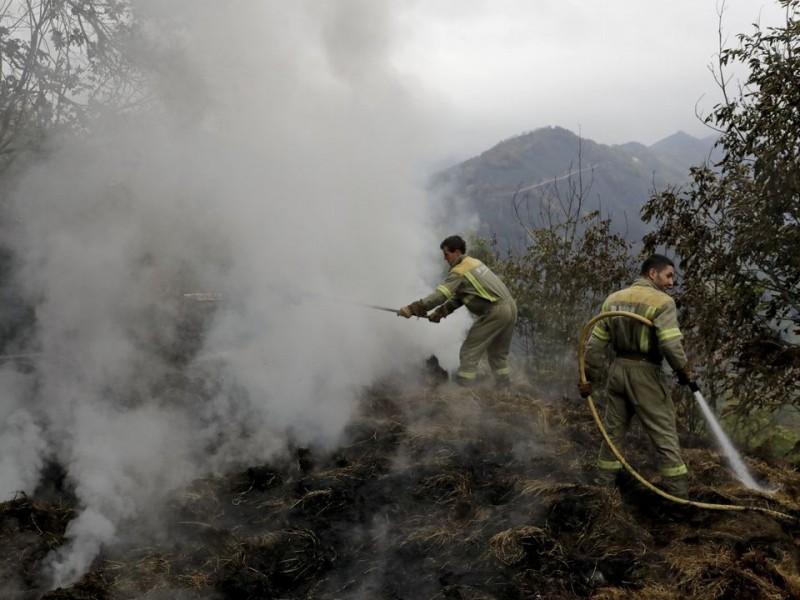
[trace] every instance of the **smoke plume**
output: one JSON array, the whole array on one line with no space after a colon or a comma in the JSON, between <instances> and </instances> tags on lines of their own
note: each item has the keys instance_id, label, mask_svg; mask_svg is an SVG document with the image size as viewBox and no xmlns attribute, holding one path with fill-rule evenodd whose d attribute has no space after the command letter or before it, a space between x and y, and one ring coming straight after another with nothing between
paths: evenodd
<instances>
[{"instance_id":1,"label":"smoke plume","mask_svg":"<svg viewBox=\"0 0 800 600\"><path fill-rule=\"evenodd\" d=\"M82 576L102 549L154 525L157 505L191 479L270 459L292 444L325 446L335 442L352 413L360 389L387 373L399 371L434 350L452 365L459 329L412 322L358 305L364 303L398 307L425 294L442 271L438 242L453 231L435 230L417 169L426 150L424 107L418 106L391 66L392 15L388 4L362 0L334 2L140 2L137 6L150 42L139 50L150 68L158 109L107 119L89 135L53 140L46 155L26 173L14 195L13 247L18 261L18 283L36 310L36 330L26 349L38 356L34 372L5 367L0 373L2 432L0 447L0 498L34 490L48 461L62 465L79 501L80 512L68 527L66 544L47 562L53 585L67 585Z\"/></svg>"}]
</instances>

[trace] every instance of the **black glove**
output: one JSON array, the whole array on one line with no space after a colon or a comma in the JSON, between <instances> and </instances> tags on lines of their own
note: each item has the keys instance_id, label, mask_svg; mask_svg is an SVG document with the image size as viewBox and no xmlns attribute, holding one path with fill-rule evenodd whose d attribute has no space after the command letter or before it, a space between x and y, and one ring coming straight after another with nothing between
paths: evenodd
<instances>
[{"instance_id":1,"label":"black glove","mask_svg":"<svg viewBox=\"0 0 800 600\"><path fill-rule=\"evenodd\" d=\"M593 388L593 383L590 381L582 382L578 381L578 387L579 391L582 398L586 398L592 394Z\"/></svg>"},{"instance_id":2,"label":"black glove","mask_svg":"<svg viewBox=\"0 0 800 600\"><path fill-rule=\"evenodd\" d=\"M681 370L676 371L677 378L679 385L690 385L693 381L694 377L690 369L688 367Z\"/></svg>"},{"instance_id":3,"label":"black glove","mask_svg":"<svg viewBox=\"0 0 800 600\"><path fill-rule=\"evenodd\" d=\"M438 323L448 315L452 312L449 309L446 304L443 304L434 312L428 316L429 321L434 323Z\"/></svg>"},{"instance_id":4,"label":"black glove","mask_svg":"<svg viewBox=\"0 0 800 600\"><path fill-rule=\"evenodd\" d=\"M428 316L423 306L421 301L418 300L398 310L396 314L399 316L402 316L408 319L412 316L423 317Z\"/></svg>"}]
</instances>

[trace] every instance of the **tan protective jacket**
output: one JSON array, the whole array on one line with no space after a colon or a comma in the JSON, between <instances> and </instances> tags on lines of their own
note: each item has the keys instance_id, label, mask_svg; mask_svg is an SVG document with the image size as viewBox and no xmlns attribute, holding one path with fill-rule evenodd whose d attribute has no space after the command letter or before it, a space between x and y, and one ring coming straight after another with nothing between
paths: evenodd
<instances>
[{"instance_id":1,"label":"tan protective jacket","mask_svg":"<svg viewBox=\"0 0 800 600\"><path fill-rule=\"evenodd\" d=\"M675 372L685 369L687 360L682 344L682 334L679 327L675 302L669 295L661 291L649 279L641 278L635 281L631 287L612 293L603 304L601 312L620 311L632 312L645 317L654 323L654 327L649 327L633 318L621 316L601 320L595 326L586 346L585 357L587 376L590 380L596 379L597 373L603 361L605 349L610 342L617 355L640 355L659 365L664 357Z\"/></svg>"},{"instance_id":2,"label":"tan protective jacket","mask_svg":"<svg viewBox=\"0 0 800 600\"><path fill-rule=\"evenodd\" d=\"M449 313L463 305L476 315L482 315L490 305L500 301L513 300L511 295L503 282L484 264L479 260L467 255L463 255L452 265L445 281L438 285L435 291L421 300L423 306L426 311L447 302Z\"/></svg>"}]
</instances>

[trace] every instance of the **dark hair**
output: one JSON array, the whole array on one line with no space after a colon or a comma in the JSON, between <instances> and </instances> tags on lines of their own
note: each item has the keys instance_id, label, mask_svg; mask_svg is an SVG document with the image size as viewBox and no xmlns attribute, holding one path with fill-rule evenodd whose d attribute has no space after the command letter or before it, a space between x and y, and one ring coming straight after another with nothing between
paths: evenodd
<instances>
[{"instance_id":1,"label":"dark hair","mask_svg":"<svg viewBox=\"0 0 800 600\"><path fill-rule=\"evenodd\" d=\"M659 272L669 266L675 267L673 261L664 255L657 254L653 254L646 259L642 265L640 273L643 276L649 273L650 269L654 268Z\"/></svg>"},{"instance_id":2,"label":"dark hair","mask_svg":"<svg viewBox=\"0 0 800 600\"><path fill-rule=\"evenodd\" d=\"M466 243L459 235L455 235L446 238L440 245L440 249L444 249L446 247L450 252L461 251L462 255L466 253Z\"/></svg>"}]
</instances>

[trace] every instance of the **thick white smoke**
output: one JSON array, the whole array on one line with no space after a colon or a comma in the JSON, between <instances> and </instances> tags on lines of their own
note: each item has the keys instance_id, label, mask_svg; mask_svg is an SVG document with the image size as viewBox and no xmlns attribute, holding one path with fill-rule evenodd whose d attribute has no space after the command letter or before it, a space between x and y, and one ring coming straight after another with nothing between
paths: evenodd
<instances>
[{"instance_id":1,"label":"thick white smoke","mask_svg":"<svg viewBox=\"0 0 800 600\"><path fill-rule=\"evenodd\" d=\"M423 295L442 272L438 241L454 231L435 229L416 169L426 150L424 113L413 101L391 67L392 16L387 3L365 0L330 3L259 1L214 2L141 2L153 38L174 40L175 50L153 67L165 108L157 114L113 119L86 140L62 139L26 176L15 195L15 250L20 261L19 282L36 307L37 331L31 346L39 355L36 381L9 368L1 371L0 498L34 489L48 458L64 465L82 509L67 531L68 543L49 560L53 584L63 585L80 578L103 547L140 530L158 502L192 478L270 459L290 443L333 444L351 415L361 387L436 350L452 363L460 328L411 322L357 304L399 306ZM185 314L206 310L209 327L204 344L186 364ZM202 391L180 381L209 381Z\"/></svg>"}]
</instances>

